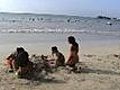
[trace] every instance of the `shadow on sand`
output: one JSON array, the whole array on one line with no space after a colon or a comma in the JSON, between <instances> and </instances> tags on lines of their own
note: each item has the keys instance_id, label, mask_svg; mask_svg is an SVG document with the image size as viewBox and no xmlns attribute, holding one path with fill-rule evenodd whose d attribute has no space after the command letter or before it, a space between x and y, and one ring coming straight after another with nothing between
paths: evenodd
<instances>
[{"instance_id":1,"label":"shadow on sand","mask_svg":"<svg viewBox=\"0 0 120 90\"><path fill-rule=\"evenodd\" d=\"M53 84L65 84L66 82L66 81L54 79L50 80L46 79L39 79L35 80L30 80L30 82L32 82L34 86L37 86L43 84L41 83L45 83L48 84L46 83Z\"/></svg>"},{"instance_id":2,"label":"shadow on sand","mask_svg":"<svg viewBox=\"0 0 120 90\"><path fill-rule=\"evenodd\" d=\"M29 85L34 86L38 86L42 84L63 84L67 83L67 82L63 80L51 79L52 80L48 79L42 79L44 78L38 79L28 79L30 80L23 78L25 79L19 79L23 81L21 81L17 82L19 81L15 82L15 84L20 85L24 85L31 86Z\"/></svg>"},{"instance_id":3,"label":"shadow on sand","mask_svg":"<svg viewBox=\"0 0 120 90\"><path fill-rule=\"evenodd\" d=\"M81 73L91 73L102 74L115 75L120 75L120 72L116 72L111 70L106 70L96 69L92 69L88 68L83 70L82 69Z\"/></svg>"},{"instance_id":4,"label":"shadow on sand","mask_svg":"<svg viewBox=\"0 0 120 90\"><path fill-rule=\"evenodd\" d=\"M67 83L65 81L61 80L54 79L52 80L42 79L38 81L45 83L58 84Z\"/></svg>"}]
</instances>

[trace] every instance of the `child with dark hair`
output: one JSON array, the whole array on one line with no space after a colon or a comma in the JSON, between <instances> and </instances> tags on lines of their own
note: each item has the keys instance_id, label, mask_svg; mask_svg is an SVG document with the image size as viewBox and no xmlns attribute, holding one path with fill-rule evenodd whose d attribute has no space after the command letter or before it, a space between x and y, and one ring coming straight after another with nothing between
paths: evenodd
<instances>
[{"instance_id":1,"label":"child with dark hair","mask_svg":"<svg viewBox=\"0 0 120 90\"><path fill-rule=\"evenodd\" d=\"M60 52L59 51L57 47L55 46L51 48L53 57L55 59L56 63L56 67L60 66L64 66L65 62L65 60L64 55Z\"/></svg>"},{"instance_id":2,"label":"child with dark hair","mask_svg":"<svg viewBox=\"0 0 120 90\"><path fill-rule=\"evenodd\" d=\"M21 75L27 74L28 73L32 71L33 67L33 63L30 61L29 60L29 56L28 52L23 49L25 48L20 47L22 48L17 49L18 54L16 60L17 58L18 69L16 73L16 74Z\"/></svg>"},{"instance_id":3,"label":"child with dark hair","mask_svg":"<svg viewBox=\"0 0 120 90\"><path fill-rule=\"evenodd\" d=\"M29 57L28 52L27 52L23 49L25 48L19 47L15 49L17 50L13 53L9 55L11 56L8 56L6 60L6 64L9 70L9 72L14 72L15 70L16 74L21 74L19 75L24 74L30 72L32 69L33 63L29 61Z\"/></svg>"}]
</instances>

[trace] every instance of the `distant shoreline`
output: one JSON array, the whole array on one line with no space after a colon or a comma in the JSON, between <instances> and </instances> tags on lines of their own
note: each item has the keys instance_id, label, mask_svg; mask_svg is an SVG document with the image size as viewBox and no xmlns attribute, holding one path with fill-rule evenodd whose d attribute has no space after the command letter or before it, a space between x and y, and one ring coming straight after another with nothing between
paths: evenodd
<instances>
[{"instance_id":1,"label":"distant shoreline","mask_svg":"<svg viewBox=\"0 0 120 90\"><path fill-rule=\"evenodd\" d=\"M9 12L0 12L0 14L4 14L13 15L29 15L42 16L52 16L57 17L55 16L66 17L81 17L83 16L72 15L68 15L64 14L66 15L62 14L64 15L60 14L61 15L57 14L44 14L40 13L42 14L38 13L21 13Z\"/></svg>"}]
</instances>

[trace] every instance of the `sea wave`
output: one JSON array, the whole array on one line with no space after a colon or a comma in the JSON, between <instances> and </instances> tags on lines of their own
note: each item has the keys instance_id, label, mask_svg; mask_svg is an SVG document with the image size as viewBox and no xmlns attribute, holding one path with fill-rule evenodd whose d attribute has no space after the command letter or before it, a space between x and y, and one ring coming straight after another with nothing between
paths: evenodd
<instances>
[{"instance_id":1,"label":"sea wave","mask_svg":"<svg viewBox=\"0 0 120 90\"><path fill-rule=\"evenodd\" d=\"M81 29L83 30L69 29L49 29L45 28L43 29L16 29L18 30L14 29L4 29L0 30L1 33L55 33L53 32L58 33L70 33L68 32L75 33L93 33L97 31L93 30L85 30Z\"/></svg>"},{"instance_id":2,"label":"sea wave","mask_svg":"<svg viewBox=\"0 0 120 90\"><path fill-rule=\"evenodd\" d=\"M95 34L106 34L104 35L110 34L108 35L112 34L110 35L114 34L115 35L120 35L120 34L119 30L118 32L114 31L105 31L91 30L83 29L79 30L75 29L66 29L68 28L64 29L53 29L46 28L42 29L4 29L0 30L0 33L82 33Z\"/></svg>"}]
</instances>

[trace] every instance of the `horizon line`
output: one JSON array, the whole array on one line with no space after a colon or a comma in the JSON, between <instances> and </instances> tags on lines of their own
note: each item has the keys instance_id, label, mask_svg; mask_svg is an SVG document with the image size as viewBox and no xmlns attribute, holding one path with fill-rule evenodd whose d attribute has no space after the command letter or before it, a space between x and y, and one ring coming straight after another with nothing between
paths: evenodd
<instances>
[{"instance_id":1,"label":"horizon line","mask_svg":"<svg viewBox=\"0 0 120 90\"><path fill-rule=\"evenodd\" d=\"M45 15L58 16L64 16L77 17L93 17L94 18L98 16L104 16L108 17L113 18L112 16L101 15L93 16L83 16L77 15L63 14L58 14L46 13L42 13L28 12L13 12L9 11L11 12L0 12L0 14L14 14L23 15L21 14L28 15Z\"/></svg>"}]
</instances>

